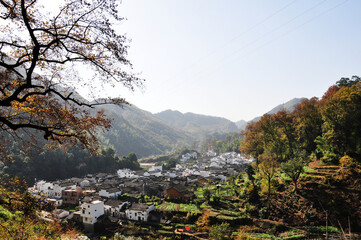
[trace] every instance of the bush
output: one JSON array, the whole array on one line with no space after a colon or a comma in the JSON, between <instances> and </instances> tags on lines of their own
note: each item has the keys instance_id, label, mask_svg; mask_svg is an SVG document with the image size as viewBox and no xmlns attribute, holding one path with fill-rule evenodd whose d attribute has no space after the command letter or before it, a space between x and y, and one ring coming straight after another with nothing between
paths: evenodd
<instances>
[{"instance_id":1,"label":"bush","mask_svg":"<svg viewBox=\"0 0 361 240\"><path fill-rule=\"evenodd\" d=\"M267 207L264 207L260 209L259 212L259 217L264 219L268 217L269 216L269 212Z\"/></svg>"},{"instance_id":2,"label":"bush","mask_svg":"<svg viewBox=\"0 0 361 240\"><path fill-rule=\"evenodd\" d=\"M198 214L189 211L187 214L186 219L185 218L186 223L192 223L196 221L198 217Z\"/></svg>"},{"instance_id":3,"label":"bush","mask_svg":"<svg viewBox=\"0 0 361 240\"><path fill-rule=\"evenodd\" d=\"M224 223L220 224L212 225L209 230L209 237L212 239L219 240L230 239L230 234L229 223Z\"/></svg>"}]
</instances>

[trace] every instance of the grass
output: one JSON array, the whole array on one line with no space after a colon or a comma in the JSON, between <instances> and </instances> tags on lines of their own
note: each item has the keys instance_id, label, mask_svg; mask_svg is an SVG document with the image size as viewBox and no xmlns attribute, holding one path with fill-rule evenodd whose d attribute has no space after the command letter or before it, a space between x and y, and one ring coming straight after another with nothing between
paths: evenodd
<instances>
[{"instance_id":1,"label":"grass","mask_svg":"<svg viewBox=\"0 0 361 240\"><path fill-rule=\"evenodd\" d=\"M173 234L173 232L171 231L161 230L156 231L161 234Z\"/></svg>"},{"instance_id":2,"label":"grass","mask_svg":"<svg viewBox=\"0 0 361 240\"><path fill-rule=\"evenodd\" d=\"M297 234L299 235L294 235L286 237L281 238L283 239L298 239L303 238L306 236L302 234Z\"/></svg>"},{"instance_id":3,"label":"grass","mask_svg":"<svg viewBox=\"0 0 361 240\"><path fill-rule=\"evenodd\" d=\"M223 214L229 215L238 216L242 213L238 211L225 210L223 209L219 211Z\"/></svg>"},{"instance_id":4,"label":"grass","mask_svg":"<svg viewBox=\"0 0 361 240\"><path fill-rule=\"evenodd\" d=\"M324 226L306 226L303 228L307 231L313 232L322 233L326 232L326 227ZM328 227L328 232L333 233L340 233L341 231L341 230L335 227L329 226Z\"/></svg>"},{"instance_id":5,"label":"grass","mask_svg":"<svg viewBox=\"0 0 361 240\"><path fill-rule=\"evenodd\" d=\"M240 218L237 216L233 216L221 215L217 215L216 218L220 220L235 220Z\"/></svg>"},{"instance_id":6,"label":"grass","mask_svg":"<svg viewBox=\"0 0 361 240\"><path fill-rule=\"evenodd\" d=\"M281 239L277 237L276 236L264 233L243 233L237 235L241 235L249 237L246 239Z\"/></svg>"},{"instance_id":7,"label":"grass","mask_svg":"<svg viewBox=\"0 0 361 240\"><path fill-rule=\"evenodd\" d=\"M200 213L200 211L197 207L196 205L192 204L180 204L168 202L163 202L163 203L155 207L159 210L164 211L175 211L188 212L190 211L196 213Z\"/></svg>"},{"instance_id":8,"label":"grass","mask_svg":"<svg viewBox=\"0 0 361 240\"><path fill-rule=\"evenodd\" d=\"M315 170L306 166L304 166L303 169L305 173L312 173L317 172Z\"/></svg>"},{"instance_id":9,"label":"grass","mask_svg":"<svg viewBox=\"0 0 361 240\"><path fill-rule=\"evenodd\" d=\"M283 239L297 239L305 237L305 235L299 230L292 230L294 229L287 231L279 235Z\"/></svg>"}]
</instances>

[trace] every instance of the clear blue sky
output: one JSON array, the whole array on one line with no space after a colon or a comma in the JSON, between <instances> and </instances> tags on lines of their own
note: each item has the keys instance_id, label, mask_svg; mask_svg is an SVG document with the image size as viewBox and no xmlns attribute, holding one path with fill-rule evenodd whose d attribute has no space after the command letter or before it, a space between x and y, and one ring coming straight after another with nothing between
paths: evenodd
<instances>
[{"instance_id":1,"label":"clear blue sky","mask_svg":"<svg viewBox=\"0 0 361 240\"><path fill-rule=\"evenodd\" d=\"M144 90L133 93L126 92L120 87L112 94L124 96L134 105L154 113L169 109L223 117L236 121L243 119L248 120L263 114L277 105L296 97L321 97L326 89L342 77L350 77L354 75L361 75L361 0L247 0L124 0L120 6L120 12L127 20L116 27L131 39L129 57L140 76L146 80Z\"/></svg>"}]
</instances>

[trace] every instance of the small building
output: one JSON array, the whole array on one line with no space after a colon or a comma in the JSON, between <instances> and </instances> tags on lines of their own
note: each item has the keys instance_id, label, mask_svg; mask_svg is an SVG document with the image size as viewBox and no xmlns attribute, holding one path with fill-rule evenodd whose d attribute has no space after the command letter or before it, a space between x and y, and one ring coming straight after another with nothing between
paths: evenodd
<instances>
[{"instance_id":1,"label":"small building","mask_svg":"<svg viewBox=\"0 0 361 240\"><path fill-rule=\"evenodd\" d=\"M90 181L86 179L84 180L79 183L80 187L89 187L90 185Z\"/></svg>"},{"instance_id":2,"label":"small building","mask_svg":"<svg viewBox=\"0 0 361 240\"><path fill-rule=\"evenodd\" d=\"M129 169L119 169L118 171L117 169L117 173L120 179L121 178L133 178L135 174L133 173L135 172Z\"/></svg>"},{"instance_id":3,"label":"small building","mask_svg":"<svg viewBox=\"0 0 361 240\"><path fill-rule=\"evenodd\" d=\"M176 184L169 186L166 190L166 196L170 198L171 199L177 199L181 200L188 201L194 198L194 193L188 190L186 186L182 184Z\"/></svg>"},{"instance_id":4,"label":"small building","mask_svg":"<svg viewBox=\"0 0 361 240\"><path fill-rule=\"evenodd\" d=\"M157 171L158 172L159 171L163 171L163 166L162 165L158 166L153 165L152 167L148 169L148 172L152 172Z\"/></svg>"},{"instance_id":5,"label":"small building","mask_svg":"<svg viewBox=\"0 0 361 240\"><path fill-rule=\"evenodd\" d=\"M90 201L82 203L80 213L84 225L90 224L91 225L95 224L100 216L104 215L104 202L99 200L93 200L95 201L90 200Z\"/></svg>"},{"instance_id":6,"label":"small building","mask_svg":"<svg viewBox=\"0 0 361 240\"><path fill-rule=\"evenodd\" d=\"M102 197L107 198L118 199L119 195L120 197L122 193L122 191L117 188L104 188L106 189L101 189L99 192L99 196Z\"/></svg>"},{"instance_id":7,"label":"small building","mask_svg":"<svg viewBox=\"0 0 361 240\"><path fill-rule=\"evenodd\" d=\"M52 212L52 216L59 219L62 219L68 216L69 216L69 211L64 210L60 209L56 209Z\"/></svg>"},{"instance_id":8,"label":"small building","mask_svg":"<svg viewBox=\"0 0 361 240\"><path fill-rule=\"evenodd\" d=\"M78 204L80 199L82 195L82 189L81 187L77 187L75 188L68 188L64 190L63 190L62 194L63 200L63 204L79 205Z\"/></svg>"},{"instance_id":9,"label":"small building","mask_svg":"<svg viewBox=\"0 0 361 240\"><path fill-rule=\"evenodd\" d=\"M104 207L104 211L106 215L118 218L123 218L125 217L125 213L126 207L130 205L130 203L126 201L126 202L118 200L110 199L109 199L105 202Z\"/></svg>"},{"instance_id":10,"label":"small building","mask_svg":"<svg viewBox=\"0 0 361 240\"><path fill-rule=\"evenodd\" d=\"M149 205L137 203L133 203L131 207L125 211L125 212L127 219L131 220L140 221L148 221L149 213L155 209L154 205Z\"/></svg>"},{"instance_id":11,"label":"small building","mask_svg":"<svg viewBox=\"0 0 361 240\"><path fill-rule=\"evenodd\" d=\"M63 201L62 199L48 198L47 197L46 202L50 203L54 208L56 208L62 206L63 202Z\"/></svg>"}]
</instances>

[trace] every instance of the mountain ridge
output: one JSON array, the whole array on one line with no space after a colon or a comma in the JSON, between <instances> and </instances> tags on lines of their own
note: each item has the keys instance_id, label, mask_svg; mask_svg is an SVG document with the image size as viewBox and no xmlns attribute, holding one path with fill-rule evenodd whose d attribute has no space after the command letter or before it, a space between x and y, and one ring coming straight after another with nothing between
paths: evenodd
<instances>
[{"instance_id":1,"label":"mountain ridge","mask_svg":"<svg viewBox=\"0 0 361 240\"><path fill-rule=\"evenodd\" d=\"M265 114L269 114L271 115L276 113L281 110L284 110L289 113L293 111L299 103L308 98L300 97L302 98L294 98L282 104L280 104L273 108ZM241 120L236 122L237 127L242 131L246 129L247 124L251 122L256 122L263 116L258 116L249 121Z\"/></svg>"}]
</instances>

